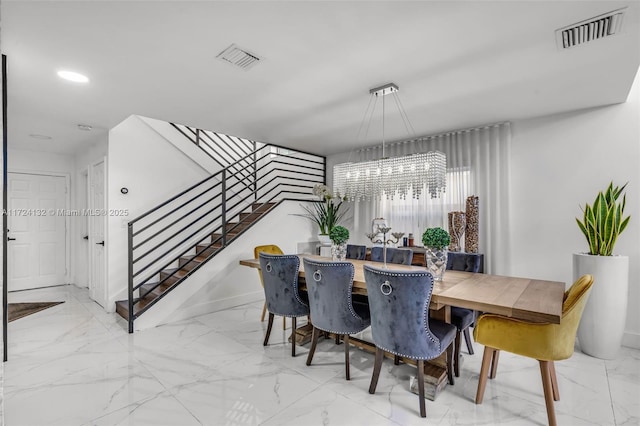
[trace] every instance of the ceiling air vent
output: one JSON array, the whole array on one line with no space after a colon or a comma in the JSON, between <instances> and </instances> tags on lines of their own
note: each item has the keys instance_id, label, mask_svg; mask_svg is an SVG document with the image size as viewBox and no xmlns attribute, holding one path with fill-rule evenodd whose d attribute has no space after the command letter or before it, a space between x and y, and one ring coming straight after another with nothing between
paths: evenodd
<instances>
[{"instance_id":1,"label":"ceiling air vent","mask_svg":"<svg viewBox=\"0 0 640 426\"><path fill-rule=\"evenodd\" d=\"M574 24L556 31L556 37L558 46L564 49L574 47L591 41L608 37L616 34L621 31L624 13L624 8L623 8Z\"/></svg>"},{"instance_id":2,"label":"ceiling air vent","mask_svg":"<svg viewBox=\"0 0 640 426\"><path fill-rule=\"evenodd\" d=\"M245 50L240 48L234 44L233 44L217 55L217 59L218 58L240 68L244 70L248 70L260 61L259 57Z\"/></svg>"}]
</instances>

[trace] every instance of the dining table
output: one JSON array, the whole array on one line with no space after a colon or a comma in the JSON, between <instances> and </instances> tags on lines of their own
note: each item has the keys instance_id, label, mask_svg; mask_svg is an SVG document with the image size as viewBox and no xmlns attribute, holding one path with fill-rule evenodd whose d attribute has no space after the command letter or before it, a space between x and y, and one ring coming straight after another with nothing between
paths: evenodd
<instances>
[{"instance_id":1,"label":"dining table","mask_svg":"<svg viewBox=\"0 0 640 426\"><path fill-rule=\"evenodd\" d=\"M447 321L447 307L455 306L532 322L559 324L562 314L562 307L565 283L538 279L448 270L444 274L442 281L435 281L431 299L430 310L435 311L445 310L442 317ZM364 265L382 269L386 268L382 263L363 260L347 259L354 267L353 293L367 295L367 290L364 275ZM425 267L387 263L386 270L409 271L424 271ZM314 255L300 254L299 278L305 277L303 257L327 261L331 259ZM240 265L260 269L259 259L240 260Z\"/></svg>"},{"instance_id":2,"label":"dining table","mask_svg":"<svg viewBox=\"0 0 640 426\"><path fill-rule=\"evenodd\" d=\"M562 316L562 308L565 286L564 282L542 280L540 279L446 270L441 281L435 281L430 302L430 316L450 323L450 306L466 308L485 313L495 314L531 322L559 324ZM391 271L425 271L425 267L412 265L386 264L365 260L345 259L354 265L353 294L367 295L367 290L364 274L364 265ZM429 363L425 363L425 383L429 399L434 399L446 384L446 363L443 356ZM332 259L315 255L300 254L299 278L301 289L305 288L305 274L303 258L327 261ZM373 342L351 337L349 342L365 350L375 350ZM310 325L300 328L292 338L309 339ZM259 259L239 260L240 265L260 269Z\"/></svg>"}]
</instances>

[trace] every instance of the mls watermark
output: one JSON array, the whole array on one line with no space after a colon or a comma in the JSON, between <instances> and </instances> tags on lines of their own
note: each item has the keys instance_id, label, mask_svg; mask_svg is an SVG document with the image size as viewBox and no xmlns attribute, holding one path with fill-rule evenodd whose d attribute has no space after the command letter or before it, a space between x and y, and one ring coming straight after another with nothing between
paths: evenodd
<instances>
[{"instance_id":1,"label":"mls watermark","mask_svg":"<svg viewBox=\"0 0 640 426\"><path fill-rule=\"evenodd\" d=\"M99 216L111 216L122 217L130 215L128 209L51 209L3 209L3 214L7 216L31 216L40 217L51 216L74 217Z\"/></svg>"}]
</instances>

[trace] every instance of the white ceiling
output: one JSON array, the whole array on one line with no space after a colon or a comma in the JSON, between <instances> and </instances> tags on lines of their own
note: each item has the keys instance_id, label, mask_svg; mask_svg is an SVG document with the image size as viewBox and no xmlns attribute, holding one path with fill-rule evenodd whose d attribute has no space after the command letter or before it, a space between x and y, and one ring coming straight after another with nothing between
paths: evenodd
<instances>
[{"instance_id":1,"label":"white ceiling","mask_svg":"<svg viewBox=\"0 0 640 426\"><path fill-rule=\"evenodd\" d=\"M375 120L366 139L358 137L358 130L369 101L369 89L392 81L400 87L400 96L417 136L485 124L562 112L625 101L640 62L639 2L635 1L442 1L319 1L233 1L42 1L1 1L1 49L8 58L9 139L11 147L69 153L97 138L133 113L324 154L340 152L381 142L380 120ZM622 34L564 51L557 48L554 30L627 5ZM258 65L245 72L215 58L232 42L264 58ZM394 104L387 103L386 134L388 141L408 138ZM86 74L92 80L86 85L69 83L55 76L58 69L70 69ZM54 139L47 141L32 139L29 134L48 134ZM77 130L78 123L94 126L92 133Z\"/></svg>"}]
</instances>

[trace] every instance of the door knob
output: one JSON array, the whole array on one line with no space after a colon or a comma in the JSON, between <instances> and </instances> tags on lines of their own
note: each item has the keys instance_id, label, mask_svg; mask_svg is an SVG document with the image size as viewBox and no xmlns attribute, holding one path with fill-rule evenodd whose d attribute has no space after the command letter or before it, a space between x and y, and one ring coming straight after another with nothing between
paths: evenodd
<instances>
[{"instance_id":1,"label":"door knob","mask_svg":"<svg viewBox=\"0 0 640 426\"><path fill-rule=\"evenodd\" d=\"M103 241L100 242L95 244L104 246L105 244L105 242Z\"/></svg>"}]
</instances>

